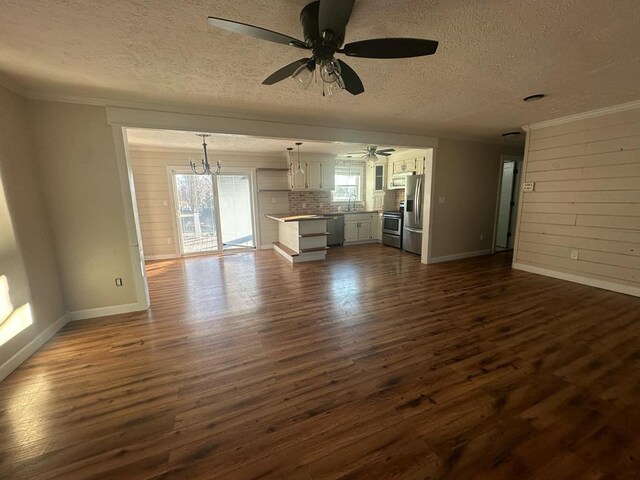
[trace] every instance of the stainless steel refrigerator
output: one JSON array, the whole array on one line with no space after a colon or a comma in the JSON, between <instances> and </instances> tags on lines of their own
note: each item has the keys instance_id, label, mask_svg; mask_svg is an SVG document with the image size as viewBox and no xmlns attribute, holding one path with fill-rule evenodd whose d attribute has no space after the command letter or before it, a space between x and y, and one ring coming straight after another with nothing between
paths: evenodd
<instances>
[{"instance_id":1,"label":"stainless steel refrigerator","mask_svg":"<svg viewBox=\"0 0 640 480\"><path fill-rule=\"evenodd\" d=\"M424 175L412 175L406 177L405 192L405 204L403 228L402 245L403 250L416 254L421 254L422 246L423 220Z\"/></svg>"}]
</instances>

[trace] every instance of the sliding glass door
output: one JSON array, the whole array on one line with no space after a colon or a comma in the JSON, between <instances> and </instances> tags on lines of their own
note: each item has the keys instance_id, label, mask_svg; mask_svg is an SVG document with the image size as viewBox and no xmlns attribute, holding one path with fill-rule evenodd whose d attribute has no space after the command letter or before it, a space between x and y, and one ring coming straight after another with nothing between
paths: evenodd
<instances>
[{"instance_id":1,"label":"sliding glass door","mask_svg":"<svg viewBox=\"0 0 640 480\"><path fill-rule=\"evenodd\" d=\"M249 175L233 175L221 174L216 177L220 207L220 226L223 249L256 247L253 227L253 219L251 189L251 180Z\"/></svg>"},{"instance_id":2,"label":"sliding glass door","mask_svg":"<svg viewBox=\"0 0 640 480\"><path fill-rule=\"evenodd\" d=\"M241 174L229 173L213 176L173 171L174 201L176 212L176 220L181 254L185 255L215 252L232 249L255 248L255 241L252 186L250 174Z\"/></svg>"}]
</instances>

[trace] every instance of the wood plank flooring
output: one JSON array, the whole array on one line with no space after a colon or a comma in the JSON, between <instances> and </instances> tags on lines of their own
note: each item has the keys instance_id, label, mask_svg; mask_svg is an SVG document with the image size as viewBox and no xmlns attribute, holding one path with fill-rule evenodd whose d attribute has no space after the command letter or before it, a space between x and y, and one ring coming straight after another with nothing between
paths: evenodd
<instances>
[{"instance_id":1,"label":"wood plank flooring","mask_svg":"<svg viewBox=\"0 0 640 480\"><path fill-rule=\"evenodd\" d=\"M331 249L326 262L292 265L272 251L155 262L147 265L153 306L148 312L71 323L0 385L0 479L305 479L640 479L640 299L513 270L508 253L430 266L420 265L419 258L379 244Z\"/></svg>"}]
</instances>

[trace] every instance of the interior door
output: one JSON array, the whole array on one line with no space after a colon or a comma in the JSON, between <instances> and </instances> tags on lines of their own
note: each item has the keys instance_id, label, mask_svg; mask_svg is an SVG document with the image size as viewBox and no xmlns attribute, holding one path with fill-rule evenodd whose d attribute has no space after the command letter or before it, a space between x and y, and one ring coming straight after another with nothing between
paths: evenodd
<instances>
[{"instance_id":1,"label":"interior door","mask_svg":"<svg viewBox=\"0 0 640 480\"><path fill-rule=\"evenodd\" d=\"M496 246L505 249L511 248L510 229L513 194L514 183L515 165L515 161L508 161L503 164L503 170L499 204L496 237Z\"/></svg>"}]
</instances>

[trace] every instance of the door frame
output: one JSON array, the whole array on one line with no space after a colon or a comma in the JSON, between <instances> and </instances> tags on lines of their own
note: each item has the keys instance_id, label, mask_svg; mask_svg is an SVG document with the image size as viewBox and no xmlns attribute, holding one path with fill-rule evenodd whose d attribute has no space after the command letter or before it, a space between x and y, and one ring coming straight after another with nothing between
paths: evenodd
<instances>
[{"instance_id":1,"label":"door frame","mask_svg":"<svg viewBox=\"0 0 640 480\"><path fill-rule=\"evenodd\" d=\"M178 225L177 214L175 174L194 174L190 168L183 166L167 166L166 168L169 187L169 205L173 212L172 219L172 226L174 242L177 245L176 252L179 257L187 257L205 255L222 255L257 250L260 241L257 227L256 168L238 167L225 168L221 175L248 175L250 183L250 196L253 234L255 247L237 248L230 250L224 250L224 248L213 251L188 253L184 253L181 230L180 226ZM212 186L216 211L220 205L217 185L213 186L216 181L213 177ZM216 217L216 232L220 243L222 239L221 224Z\"/></svg>"},{"instance_id":2,"label":"door frame","mask_svg":"<svg viewBox=\"0 0 640 480\"><path fill-rule=\"evenodd\" d=\"M496 247L500 200L503 176L503 172L504 164L508 162L514 162L517 172L514 176L514 184L512 194L512 198L514 198L514 204L511 210L511 214L509 222L510 228L513 223L512 215L516 215L516 226L519 209L519 205L521 197L521 186L523 177L523 156L515 155L501 155L499 166L497 191L495 212L494 217L494 224L492 246L492 253L496 253ZM513 246L515 246L515 232L512 232ZM513 248L505 250L512 250Z\"/></svg>"}]
</instances>

